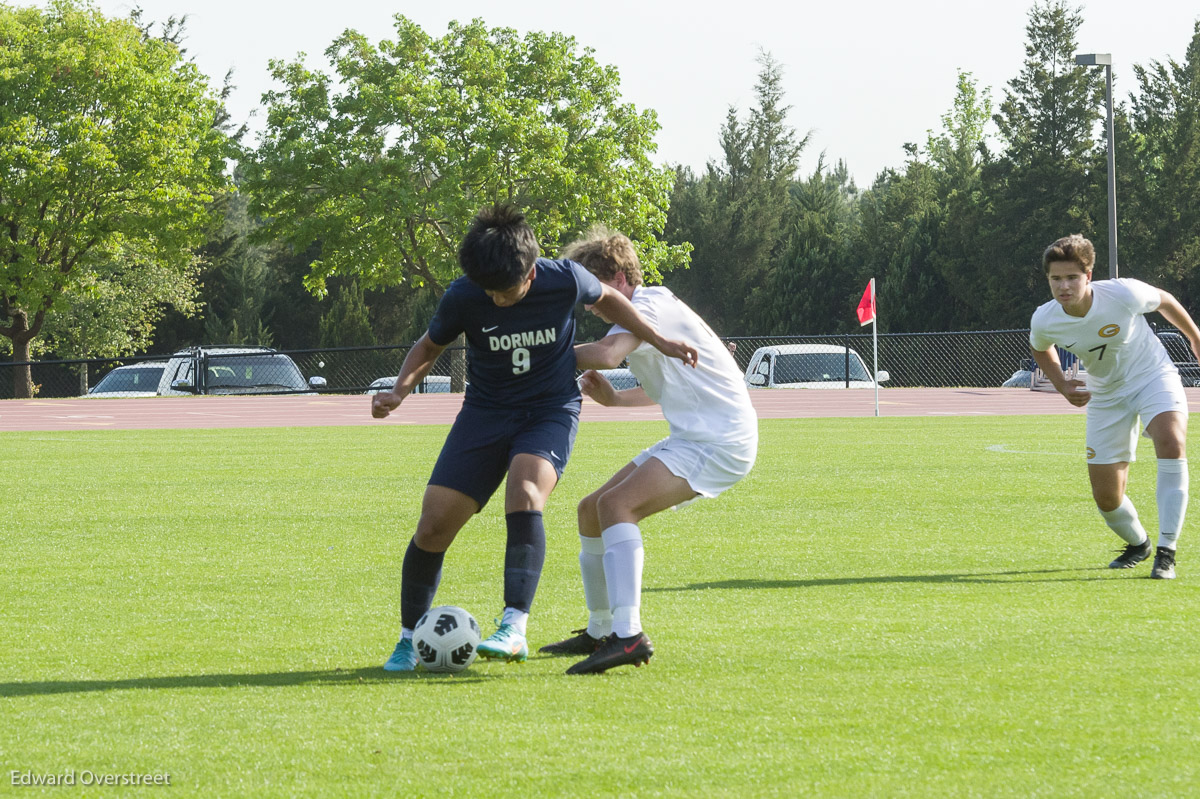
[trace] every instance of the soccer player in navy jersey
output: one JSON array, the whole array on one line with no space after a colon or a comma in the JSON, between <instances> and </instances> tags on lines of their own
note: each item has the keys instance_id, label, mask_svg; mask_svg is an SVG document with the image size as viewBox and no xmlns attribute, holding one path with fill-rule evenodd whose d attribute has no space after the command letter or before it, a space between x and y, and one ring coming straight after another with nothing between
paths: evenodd
<instances>
[{"instance_id":1,"label":"soccer player in navy jersey","mask_svg":"<svg viewBox=\"0 0 1200 799\"><path fill-rule=\"evenodd\" d=\"M543 259L532 229L514 206L499 205L480 211L457 253L463 274L448 287L426 332L407 354L392 391L373 396L372 415L386 418L428 373L440 355L461 333L466 335L468 354L468 382L463 406L443 446L424 494L420 519L403 561L401 592L401 638L383 669L390 671L413 671L418 660L412 644L413 627L432 605L441 574L445 552L466 522L483 508L508 473L505 501L507 536L504 571L504 611L497 631L479 645L481 657L518 662L527 659L526 624L546 554L542 511L569 458L577 430L581 399L575 370L596 365L577 361L574 350L575 306L581 302L600 308L607 316L669 356L695 366L698 351L685 343L666 340L651 327L623 295L605 286L575 262Z\"/></svg>"}]
</instances>

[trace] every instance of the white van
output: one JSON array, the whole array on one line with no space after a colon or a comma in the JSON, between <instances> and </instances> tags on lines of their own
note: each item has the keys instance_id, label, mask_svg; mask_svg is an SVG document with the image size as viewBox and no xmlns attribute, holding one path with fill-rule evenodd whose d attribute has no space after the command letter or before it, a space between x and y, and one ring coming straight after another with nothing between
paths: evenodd
<instances>
[{"instance_id":1,"label":"white van","mask_svg":"<svg viewBox=\"0 0 1200 799\"><path fill-rule=\"evenodd\" d=\"M745 375L745 382L752 388L806 388L815 389L874 388L877 384L871 378L869 369L857 352L842 346L819 344L790 344L762 347L756 350L750 360ZM880 371L877 376L880 383L890 380L889 372Z\"/></svg>"}]
</instances>

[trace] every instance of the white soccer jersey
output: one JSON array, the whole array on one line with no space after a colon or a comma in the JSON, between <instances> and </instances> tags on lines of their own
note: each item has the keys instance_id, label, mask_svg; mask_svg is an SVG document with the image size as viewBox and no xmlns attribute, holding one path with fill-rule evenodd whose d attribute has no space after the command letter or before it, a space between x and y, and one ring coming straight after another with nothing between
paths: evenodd
<instances>
[{"instance_id":1,"label":"white soccer jersey","mask_svg":"<svg viewBox=\"0 0 1200 799\"><path fill-rule=\"evenodd\" d=\"M1170 357L1142 315L1159 308L1161 296L1156 288L1135 279L1115 279L1092 282L1093 305L1084 317L1069 316L1057 301L1050 301L1037 308L1031 320L1030 343L1034 350L1045 351L1055 344L1077 355L1086 370L1088 387L1092 393L1111 393L1125 386L1135 387L1156 374L1177 375Z\"/></svg>"},{"instance_id":2,"label":"white soccer jersey","mask_svg":"<svg viewBox=\"0 0 1200 799\"><path fill-rule=\"evenodd\" d=\"M699 351L698 365L694 368L667 356L643 341L628 357L629 367L650 397L661 406L672 435L700 442L729 442L757 440L757 419L742 374L726 346L697 314L665 287L636 287L631 302L654 328L667 338L689 342ZM608 335L629 331L614 324Z\"/></svg>"}]
</instances>

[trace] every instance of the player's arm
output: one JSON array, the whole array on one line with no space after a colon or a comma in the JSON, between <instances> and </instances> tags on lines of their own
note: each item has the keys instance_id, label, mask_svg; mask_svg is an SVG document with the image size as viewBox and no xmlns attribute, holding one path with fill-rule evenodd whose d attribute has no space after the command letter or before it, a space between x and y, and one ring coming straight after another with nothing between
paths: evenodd
<instances>
[{"instance_id":1,"label":"player's arm","mask_svg":"<svg viewBox=\"0 0 1200 799\"><path fill-rule=\"evenodd\" d=\"M607 336L596 342L575 345L574 349L578 368L586 370L595 369L610 369L619 367L625 360L643 341L630 332L619 332Z\"/></svg>"},{"instance_id":2,"label":"player's arm","mask_svg":"<svg viewBox=\"0 0 1200 799\"><path fill-rule=\"evenodd\" d=\"M1189 339L1193 352L1200 361L1200 330L1188 312L1173 295L1160 289L1160 304L1157 310L1166 320L1177 328Z\"/></svg>"},{"instance_id":3,"label":"player's arm","mask_svg":"<svg viewBox=\"0 0 1200 799\"><path fill-rule=\"evenodd\" d=\"M1031 348L1032 355L1039 367L1055 388L1061 394L1073 405L1081 407L1087 404L1092 395L1086 389L1084 381L1076 379L1068 379L1062 369L1056 348L1052 347L1045 351L1041 351Z\"/></svg>"},{"instance_id":4,"label":"player's arm","mask_svg":"<svg viewBox=\"0 0 1200 799\"><path fill-rule=\"evenodd\" d=\"M432 342L426 333L416 342L405 357L398 377L391 391L378 393L372 399L372 414L374 418L385 418L391 411L396 409L401 403L430 371L446 347Z\"/></svg>"},{"instance_id":5,"label":"player's arm","mask_svg":"<svg viewBox=\"0 0 1200 799\"><path fill-rule=\"evenodd\" d=\"M630 407L651 405L655 404L641 386L619 391L612 386L611 382L594 370L587 370L579 379L581 391L599 404L606 406L617 406Z\"/></svg>"},{"instance_id":6,"label":"player's arm","mask_svg":"<svg viewBox=\"0 0 1200 799\"><path fill-rule=\"evenodd\" d=\"M644 318L624 295L607 285L602 284L603 294L593 305L597 308L605 318L629 331L637 338L650 344L669 357L678 358L686 365L695 366L699 357L696 348L686 343L663 338Z\"/></svg>"}]
</instances>

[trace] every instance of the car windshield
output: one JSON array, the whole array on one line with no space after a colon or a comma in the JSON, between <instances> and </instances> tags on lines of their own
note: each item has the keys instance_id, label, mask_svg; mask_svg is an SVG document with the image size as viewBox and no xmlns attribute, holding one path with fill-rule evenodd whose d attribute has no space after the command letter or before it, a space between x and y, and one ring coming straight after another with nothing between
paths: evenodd
<instances>
[{"instance_id":1,"label":"car windshield","mask_svg":"<svg viewBox=\"0 0 1200 799\"><path fill-rule=\"evenodd\" d=\"M307 390L304 379L292 360L286 356L278 354L265 354L261 355L210 356L207 363L207 389L236 388L263 388L289 390Z\"/></svg>"},{"instance_id":2,"label":"car windshield","mask_svg":"<svg viewBox=\"0 0 1200 799\"><path fill-rule=\"evenodd\" d=\"M1161 333L1158 337L1174 362L1194 362L1195 358L1190 349L1190 345L1186 338L1179 334L1165 333Z\"/></svg>"},{"instance_id":3,"label":"car windshield","mask_svg":"<svg viewBox=\"0 0 1200 799\"><path fill-rule=\"evenodd\" d=\"M164 366L144 366L146 367L121 368L110 372L93 387L92 393L125 391L134 392L156 391L164 370Z\"/></svg>"},{"instance_id":4,"label":"car windshield","mask_svg":"<svg viewBox=\"0 0 1200 799\"><path fill-rule=\"evenodd\" d=\"M843 382L847 380L846 371L847 360L846 353L800 353L779 355L776 359L774 378L776 383ZM857 354L851 353L849 359L849 381L870 381L870 378Z\"/></svg>"}]
</instances>

